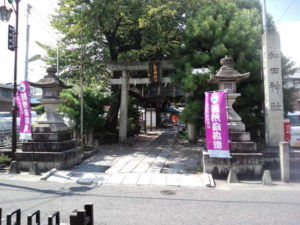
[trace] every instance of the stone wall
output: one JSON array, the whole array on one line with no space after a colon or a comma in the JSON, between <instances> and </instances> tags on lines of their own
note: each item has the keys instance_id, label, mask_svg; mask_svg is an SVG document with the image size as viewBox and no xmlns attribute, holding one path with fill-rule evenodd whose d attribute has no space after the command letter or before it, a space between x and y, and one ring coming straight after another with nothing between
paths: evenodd
<instances>
[{"instance_id":1,"label":"stone wall","mask_svg":"<svg viewBox=\"0 0 300 225\"><path fill-rule=\"evenodd\" d=\"M280 179L280 165L279 152L277 151L265 151L267 152L263 152L264 157L264 161L263 168L270 171L273 179L277 180ZM294 149L290 151L290 173L291 179L300 179L300 150Z\"/></svg>"},{"instance_id":2,"label":"stone wall","mask_svg":"<svg viewBox=\"0 0 300 225\"><path fill-rule=\"evenodd\" d=\"M280 164L279 153L278 149L264 151L261 153L263 156L262 158L252 157L247 156L247 159L243 157L243 154L241 154L237 157L230 159L224 159L210 158L204 150L203 160L207 162L204 166L204 171L211 174L216 179L226 179L228 175L230 168L233 168L237 171L241 172L237 174L239 179L261 179L262 172L259 165L263 164L262 165L262 170L270 170L271 175L273 180L280 180ZM291 180L300 180L300 149L290 149L290 172ZM257 160L263 160L261 162Z\"/></svg>"}]
</instances>

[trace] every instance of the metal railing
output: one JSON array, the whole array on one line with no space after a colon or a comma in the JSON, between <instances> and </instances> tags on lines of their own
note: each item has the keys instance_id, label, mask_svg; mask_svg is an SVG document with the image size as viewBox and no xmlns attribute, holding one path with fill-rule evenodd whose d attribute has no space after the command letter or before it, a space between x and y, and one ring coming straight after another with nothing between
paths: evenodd
<instances>
[{"instance_id":1,"label":"metal railing","mask_svg":"<svg viewBox=\"0 0 300 225\"><path fill-rule=\"evenodd\" d=\"M74 210L73 212L70 216L70 225L94 225L93 206L93 204L88 204L84 205L84 210ZM21 209L18 209L11 213L8 213L6 219L6 225L21 225ZM33 213L28 215L27 218L27 225L41 225L41 214L40 210L38 210ZM48 225L60 225L60 213L61 212L57 211L50 215L48 217ZM0 225L2 225L2 208L0 208ZM15 220L13 223L13 219L15 215Z\"/></svg>"},{"instance_id":2,"label":"metal railing","mask_svg":"<svg viewBox=\"0 0 300 225\"><path fill-rule=\"evenodd\" d=\"M74 211L70 216L70 225L92 225L94 224L93 211L93 206L92 204L88 204L84 206L84 210L78 211Z\"/></svg>"},{"instance_id":3,"label":"metal railing","mask_svg":"<svg viewBox=\"0 0 300 225\"><path fill-rule=\"evenodd\" d=\"M27 220L27 225L33 225L33 224L37 225L41 225L40 218L40 210L37 210L37 211L30 215L28 215ZM35 215L35 223L33 223L33 218Z\"/></svg>"},{"instance_id":4,"label":"metal railing","mask_svg":"<svg viewBox=\"0 0 300 225\"><path fill-rule=\"evenodd\" d=\"M56 211L56 212L49 216L48 217L48 225L59 225L60 223L60 215L59 211Z\"/></svg>"},{"instance_id":5,"label":"metal railing","mask_svg":"<svg viewBox=\"0 0 300 225\"><path fill-rule=\"evenodd\" d=\"M21 225L21 211L22 210L18 209L13 212L7 215L7 225ZM13 223L12 224L12 219L15 214L16 218L16 221Z\"/></svg>"}]
</instances>

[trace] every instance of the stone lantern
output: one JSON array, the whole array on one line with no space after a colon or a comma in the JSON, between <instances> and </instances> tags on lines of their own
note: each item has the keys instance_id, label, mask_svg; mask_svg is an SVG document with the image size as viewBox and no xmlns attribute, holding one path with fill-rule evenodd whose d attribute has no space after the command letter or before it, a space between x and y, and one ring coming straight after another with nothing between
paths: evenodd
<instances>
[{"instance_id":1,"label":"stone lantern","mask_svg":"<svg viewBox=\"0 0 300 225\"><path fill-rule=\"evenodd\" d=\"M250 74L249 72L244 74L240 74L238 71L233 68L234 61L231 57L225 56L226 57L220 60L222 66L215 76L212 76L209 81L209 82L214 84L218 84L219 91L220 90L224 90L228 91L228 105L229 131L232 132L241 132L245 131L245 126L242 122L241 118L236 112L233 108L233 104L235 103L237 96L238 98L241 94L240 93L236 93L236 84L241 80L248 78Z\"/></svg>"},{"instance_id":2,"label":"stone lantern","mask_svg":"<svg viewBox=\"0 0 300 225\"><path fill-rule=\"evenodd\" d=\"M62 101L59 97L60 91L63 89L67 89L73 87L67 85L56 76L56 68L51 67L47 69L47 75L46 75L36 83L29 82L30 85L42 89L42 99L40 100L46 111L37 119L37 125L33 127L33 131L32 136L33 140L22 144L22 152L17 152L16 157L17 161L19 161L21 169L29 169L31 161L36 161L40 170L45 170L54 168L63 169L70 167L80 162L81 160L80 148L76 148L76 142L72 138L72 133L61 117L57 112L57 107Z\"/></svg>"},{"instance_id":3,"label":"stone lantern","mask_svg":"<svg viewBox=\"0 0 300 225\"><path fill-rule=\"evenodd\" d=\"M29 82L30 86L42 89L42 98L40 101L44 107L45 111L37 121L37 126L33 128L33 132L46 132L50 133L52 132L57 133L68 132L68 126L64 122L64 121L61 117L57 112L57 107L63 101L58 97L62 89L67 89L72 88L72 86L68 86L55 75L56 71L57 71L55 67L51 67L46 70L48 74L41 79L37 83Z\"/></svg>"},{"instance_id":4,"label":"stone lantern","mask_svg":"<svg viewBox=\"0 0 300 225\"><path fill-rule=\"evenodd\" d=\"M216 177L222 177L226 176L231 168L235 169L239 177L249 178L260 177L262 170L263 157L262 153L258 153L256 143L250 140L250 133L245 131L245 125L242 121L241 117L237 114L233 107L237 97L238 97L242 94L236 92L236 85L239 81L249 77L250 73L241 74L233 68L234 62L232 58L225 56L220 62L222 66L216 75L210 77L209 82L218 85L219 90L224 90L228 92L227 98L228 110L228 119L230 142L230 149L231 159L214 158L210 158L206 152L203 153L204 172L211 173Z\"/></svg>"}]
</instances>

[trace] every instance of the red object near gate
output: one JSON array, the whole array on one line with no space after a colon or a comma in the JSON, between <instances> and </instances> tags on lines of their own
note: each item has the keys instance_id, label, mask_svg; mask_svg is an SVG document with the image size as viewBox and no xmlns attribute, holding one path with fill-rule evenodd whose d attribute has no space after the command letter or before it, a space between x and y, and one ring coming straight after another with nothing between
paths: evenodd
<instances>
[{"instance_id":1,"label":"red object near gate","mask_svg":"<svg viewBox=\"0 0 300 225\"><path fill-rule=\"evenodd\" d=\"M285 119L284 122L284 140L286 141L290 141L291 139L291 124L289 119Z\"/></svg>"}]
</instances>

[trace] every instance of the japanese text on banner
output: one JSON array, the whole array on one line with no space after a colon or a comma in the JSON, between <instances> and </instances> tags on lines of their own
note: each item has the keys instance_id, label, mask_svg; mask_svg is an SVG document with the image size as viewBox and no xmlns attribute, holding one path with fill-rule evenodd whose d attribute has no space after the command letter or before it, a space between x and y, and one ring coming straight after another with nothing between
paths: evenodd
<instances>
[{"instance_id":1,"label":"japanese text on banner","mask_svg":"<svg viewBox=\"0 0 300 225\"><path fill-rule=\"evenodd\" d=\"M223 91L218 91L214 92L205 92L205 123L206 143L207 149L210 156L211 157L230 158L229 147L229 142L228 123L226 102L227 100L227 93Z\"/></svg>"},{"instance_id":2,"label":"japanese text on banner","mask_svg":"<svg viewBox=\"0 0 300 225\"><path fill-rule=\"evenodd\" d=\"M32 138L31 120L31 116L30 97L30 90L29 86L28 81L22 81L17 91L16 99L16 103L18 108L20 121L20 125L19 129L20 135L20 139L25 140L31 140Z\"/></svg>"}]
</instances>

